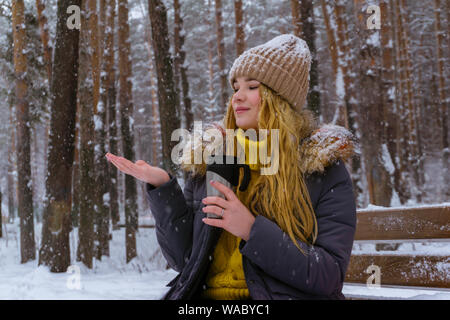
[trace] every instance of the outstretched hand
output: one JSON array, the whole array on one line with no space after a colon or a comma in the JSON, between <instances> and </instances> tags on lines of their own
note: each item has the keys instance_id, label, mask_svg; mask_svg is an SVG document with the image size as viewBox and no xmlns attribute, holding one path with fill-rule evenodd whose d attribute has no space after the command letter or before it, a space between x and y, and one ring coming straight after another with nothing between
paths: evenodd
<instances>
[{"instance_id":1,"label":"outstretched hand","mask_svg":"<svg viewBox=\"0 0 450 320\"><path fill-rule=\"evenodd\" d=\"M134 163L126 158L117 156L107 152L106 156L107 160L113 164L117 169L124 173L132 176L141 181L151 184L156 187L157 187L169 181L170 177L166 171L160 168L152 166L148 164L143 160L139 160Z\"/></svg>"}]
</instances>

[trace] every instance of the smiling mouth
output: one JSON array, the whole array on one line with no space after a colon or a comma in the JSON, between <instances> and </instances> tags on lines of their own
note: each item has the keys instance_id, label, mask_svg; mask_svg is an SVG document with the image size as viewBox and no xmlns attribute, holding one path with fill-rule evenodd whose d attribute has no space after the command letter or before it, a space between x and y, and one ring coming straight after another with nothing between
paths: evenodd
<instances>
[{"instance_id":1,"label":"smiling mouth","mask_svg":"<svg viewBox=\"0 0 450 320\"><path fill-rule=\"evenodd\" d=\"M237 109L236 112L238 114L244 113L245 112L249 110L250 109L246 109L242 108L243 109Z\"/></svg>"}]
</instances>

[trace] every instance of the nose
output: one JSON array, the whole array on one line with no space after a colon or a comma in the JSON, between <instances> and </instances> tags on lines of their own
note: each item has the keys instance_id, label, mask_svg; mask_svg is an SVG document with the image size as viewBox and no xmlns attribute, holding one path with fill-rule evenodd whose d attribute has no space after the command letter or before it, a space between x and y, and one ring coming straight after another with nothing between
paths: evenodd
<instances>
[{"instance_id":1,"label":"nose","mask_svg":"<svg viewBox=\"0 0 450 320\"><path fill-rule=\"evenodd\" d=\"M241 91L240 89L236 91L233 95L233 101L243 101L245 99L245 95L243 94L242 89Z\"/></svg>"}]
</instances>

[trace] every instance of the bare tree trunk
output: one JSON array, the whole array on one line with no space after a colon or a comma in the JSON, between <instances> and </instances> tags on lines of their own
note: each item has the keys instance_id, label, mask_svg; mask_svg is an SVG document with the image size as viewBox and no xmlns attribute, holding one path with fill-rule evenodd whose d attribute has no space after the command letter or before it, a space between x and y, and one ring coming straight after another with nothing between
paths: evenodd
<instances>
[{"instance_id":1,"label":"bare tree trunk","mask_svg":"<svg viewBox=\"0 0 450 320\"><path fill-rule=\"evenodd\" d=\"M169 50L170 45L168 36L167 15L165 5L159 0L149 0L149 13L152 29L152 45L155 56L156 67L158 82L158 100L163 151L163 168L173 175L175 175L176 169L175 165L171 160L171 151L176 142L171 140L171 135L174 130L180 127L180 120L176 113L174 84L173 80L172 63Z\"/></svg>"},{"instance_id":2,"label":"bare tree trunk","mask_svg":"<svg viewBox=\"0 0 450 320\"><path fill-rule=\"evenodd\" d=\"M439 100L440 112L438 112L440 121L441 134L442 160L443 168L444 186L447 186L444 196L444 199L449 197L450 193L449 189L450 183L449 155L448 130L447 124L449 104L446 99L445 88L444 56L443 51L444 42L443 41L444 31L441 25L441 5L440 0L434 0L436 47L436 59L438 74L438 84ZM450 37L450 35L446 36Z\"/></svg>"},{"instance_id":3,"label":"bare tree trunk","mask_svg":"<svg viewBox=\"0 0 450 320\"><path fill-rule=\"evenodd\" d=\"M318 89L318 64L315 43L315 34L314 17L312 0L301 1L299 0L290 0L294 29L294 34L298 37L302 38L306 41L312 56L312 62L310 72L310 89L309 89L307 106L316 116L320 116L320 93Z\"/></svg>"},{"instance_id":4,"label":"bare tree trunk","mask_svg":"<svg viewBox=\"0 0 450 320\"><path fill-rule=\"evenodd\" d=\"M318 64L317 53L315 43L315 31L313 5L313 0L302 0L302 4L300 9L302 30L302 37L306 42L310 50L312 57L312 62L310 72L310 87L309 89L307 107L318 117L320 114L320 98L319 83Z\"/></svg>"},{"instance_id":5,"label":"bare tree trunk","mask_svg":"<svg viewBox=\"0 0 450 320\"><path fill-rule=\"evenodd\" d=\"M131 71L129 32L128 15L128 0L119 0L118 20L119 32L118 38L119 52L119 71L120 75L119 80L119 97L121 121L122 144L123 148L124 157L133 161L135 156L134 152L133 123L132 117L133 113ZM134 177L127 175L125 177L125 206L126 240L126 259L127 263L137 256L136 243L136 234L138 226L137 197L136 181Z\"/></svg>"},{"instance_id":6,"label":"bare tree trunk","mask_svg":"<svg viewBox=\"0 0 450 320\"><path fill-rule=\"evenodd\" d=\"M390 32L391 28L390 11L392 8L388 5L387 0L380 1L381 21L383 21L383 27L380 31L380 35L382 54L382 62L381 79L383 112L383 116L381 136L381 141L385 156L389 156L391 162L394 166L390 172L388 172L390 178L384 182L392 189L399 193L396 189L395 178L397 166L395 166L396 152L395 145L394 143L397 129L397 124L399 120L393 107L394 103L394 75L393 52L392 44L393 40Z\"/></svg>"},{"instance_id":7,"label":"bare tree trunk","mask_svg":"<svg viewBox=\"0 0 450 320\"><path fill-rule=\"evenodd\" d=\"M415 195L418 202L422 202L422 196L420 172L420 157L417 130L416 107L413 99L411 69L411 58L409 42L409 37L407 29L409 28L408 15L404 0L397 1L397 6L399 14L398 21L399 19L399 29L401 40L401 53L403 60L403 76L406 93L406 98L408 110L407 116L408 124L408 144L410 148L409 163L409 167L415 182L415 187L418 189Z\"/></svg>"},{"instance_id":8,"label":"bare tree trunk","mask_svg":"<svg viewBox=\"0 0 450 320\"><path fill-rule=\"evenodd\" d=\"M42 237L39 259L39 263L50 266L52 272L65 272L70 263L69 233L71 229L70 217L71 205L71 189L74 149L78 64L78 50L79 30L67 28L67 8L71 5L81 5L81 0L60 0L58 3L56 37L52 76L51 93L52 97L51 106L51 128L49 140L48 166L46 184L46 201L43 218Z\"/></svg>"},{"instance_id":9,"label":"bare tree trunk","mask_svg":"<svg viewBox=\"0 0 450 320\"><path fill-rule=\"evenodd\" d=\"M181 27L180 5L178 0L173 0L174 14L174 51L175 55L173 61L173 74L175 94L175 104L177 108L177 113L179 116L181 121L182 114L181 110L181 106L180 91L181 93L180 85L180 81L181 75L180 77L181 55L181 44L180 40L182 25Z\"/></svg>"},{"instance_id":10,"label":"bare tree trunk","mask_svg":"<svg viewBox=\"0 0 450 320\"><path fill-rule=\"evenodd\" d=\"M15 177L15 171L16 173L15 167L14 154L16 153L15 144L15 122L14 111L15 109L13 104L11 102L10 107L10 121L9 126L11 134L11 138L8 151L8 222L13 224L15 215L15 192L16 188Z\"/></svg>"},{"instance_id":11,"label":"bare tree trunk","mask_svg":"<svg viewBox=\"0 0 450 320\"><path fill-rule=\"evenodd\" d=\"M216 113L214 94L214 87L213 85L214 81L213 58L213 44L212 39L207 39L208 47L208 85L209 83L208 90L208 96L209 100L208 111L209 120L215 119ZM205 24L208 25L211 15L211 0L208 0L207 9L207 13L205 16Z\"/></svg>"},{"instance_id":12,"label":"bare tree trunk","mask_svg":"<svg viewBox=\"0 0 450 320\"><path fill-rule=\"evenodd\" d=\"M238 56L244 52L246 47L245 37L245 33L244 29L245 25L243 17L242 0L234 0L235 16L235 23L236 43L236 52L237 56Z\"/></svg>"},{"instance_id":13,"label":"bare tree trunk","mask_svg":"<svg viewBox=\"0 0 450 320\"><path fill-rule=\"evenodd\" d=\"M336 42L336 40L333 28L331 26L330 17L328 13L328 5L327 0L321 0L321 4L324 20L325 25L327 33L328 45L329 50L331 58L331 62L333 73L336 77L338 70L338 50Z\"/></svg>"},{"instance_id":14,"label":"bare tree trunk","mask_svg":"<svg viewBox=\"0 0 450 320\"><path fill-rule=\"evenodd\" d=\"M175 16L175 40L175 50L177 59L175 65L178 65L179 73L181 80L181 85L183 101L183 112L180 112L180 117L183 113L185 120L185 126L188 130L193 124L193 119L192 106L191 99L189 95L189 84L187 76L187 68L185 64L186 53L183 46L184 46L185 32L179 32L183 30L183 21L181 16L180 9L179 0L174 0ZM176 84L177 89L179 84Z\"/></svg>"},{"instance_id":15,"label":"bare tree trunk","mask_svg":"<svg viewBox=\"0 0 450 320\"><path fill-rule=\"evenodd\" d=\"M107 11L108 11L107 18L107 24L105 38L105 51L104 58L107 68L107 77L105 81L107 84L106 94L107 102L105 108L107 108L108 116L109 149L112 154L118 154L118 138L116 118L116 91L115 82L116 74L114 50L115 17L116 0L108 0ZM110 182L109 186L110 198L110 212L113 229L117 231L120 218L119 212L118 193L118 172L114 165L108 163L109 168Z\"/></svg>"},{"instance_id":16,"label":"bare tree trunk","mask_svg":"<svg viewBox=\"0 0 450 320\"><path fill-rule=\"evenodd\" d=\"M52 48L49 44L49 35L47 21L48 23L47 17L44 15L45 5L41 0L36 0L36 5L39 25L42 45L44 50L44 60L49 82L49 86L51 84L52 66Z\"/></svg>"},{"instance_id":17,"label":"bare tree trunk","mask_svg":"<svg viewBox=\"0 0 450 320\"><path fill-rule=\"evenodd\" d=\"M226 111L228 98L227 89L228 88L227 75L225 68L225 54L224 35L224 31L222 19L222 4L221 0L215 0L215 8L216 26L217 48L218 59L218 63L220 78L220 104L218 112L219 115L223 115Z\"/></svg>"},{"instance_id":18,"label":"bare tree trunk","mask_svg":"<svg viewBox=\"0 0 450 320\"><path fill-rule=\"evenodd\" d=\"M95 209L96 191L94 161L94 125L93 120L95 105L94 97L95 93L94 74L93 70L95 63L95 43L93 47L92 34L96 32L96 0L82 0L80 42L79 55L80 63L78 85L78 95L80 111L80 187L79 191L80 205L80 217L78 251L78 255L80 259L88 268L92 268L94 252L94 226L95 218L98 213Z\"/></svg>"},{"instance_id":19,"label":"bare tree trunk","mask_svg":"<svg viewBox=\"0 0 450 320\"><path fill-rule=\"evenodd\" d=\"M26 81L27 66L26 47L26 42L24 8L24 0L18 0L13 2L12 7L12 19L14 46L14 68L16 81L15 82L16 110L17 132L17 153L18 175L18 187L20 191L18 197L18 209L20 220L20 236L21 264L35 259L34 223L33 218L33 201L31 185L30 146L30 130L28 96L28 87Z\"/></svg>"},{"instance_id":20,"label":"bare tree trunk","mask_svg":"<svg viewBox=\"0 0 450 320\"><path fill-rule=\"evenodd\" d=\"M158 156L160 149L158 141L161 136L160 126L159 128L160 118L158 108L158 98L157 93L155 89L157 85L154 80L155 79L153 59L153 52L151 44L151 36L149 32L148 37L148 42L147 40L149 50L150 64L149 62L150 68L149 73L151 89L152 103L152 142L153 140L152 147L152 164L156 166L160 164L160 161Z\"/></svg>"},{"instance_id":21,"label":"bare tree trunk","mask_svg":"<svg viewBox=\"0 0 450 320\"><path fill-rule=\"evenodd\" d=\"M361 106L359 112L361 114L359 127L361 128L361 145L364 156L364 165L368 188L370 203L385 206L389 206L391 201L392 193L391 187L385 182L389 180L389 175L384 164L383 153L383 101L380 93L381 67L381 49L376 41L367 41L367 37L372 37L374 32L380 32L376 30L366 30L366 25L361 22L366 21L364 7L366 2L362 0L354 0L356 19L356 24L359 42L359 62L358 79L360 86L360 101Z\"/></svg>"},{"instance_id":22,"label":"bare tree trunk","mask_svg":"<svg viewBox=\"0 0 450 320\"><path fill-rule=\"evenodd\" d=\"M335 116L334 114L333 122L338 124L347 128L349 127L348 120L348 115L347 108L345 104L344 73L342 69L342 63L339 59L344 57L340 52L336 37L333 30L331 21L332 17L331 18L328 12L328 4L326 0L321 0L321 4L326 28L330 54L331 58L332 67L335 90L338 101L336 107ZM342 23L338 25L338 36L340 30L342 27ZM340 46L342 47L344 43L342 40ZM340 37L343 38L343 35Z\"/></svg>"},{"instance_id":23,"label":"bare tree trunk","mask_svg":"<svg viewBox=\"0 0 450 320\"><path fill-rule=\"evenodd\" d=\"M159 157L160 149L159 137L161 137L161 135L158 124L159 124L158 101L157 93L155 89L156 87L154 67L153 58L154 56L152 48L152 42L150 20L149 18L146 24L145 22L145 36L147 47L148 54L149 58L149 73L150 87L152 108L151 117L151 132L152 142L151 146L152 150L151 157L152 165L156 166L160 165ZM144 11L144 8L142 2L140 2L143 17L147 17Z\"/></svg>"},{"instance_id":24,"label":"bare tree trunk","mask_svg":"<svg viewBox=\"0 0 450 320\"><path fill-rule=\"evenodd\" d=\"M396 102L396 113L399 120L397 124L396 140L397 168L395 176L396 184L396 190L401 190L400 198L403 203L407 201L410 198L409 185L406 180L408 172L407 173L408 163L409 145L405 136L408 131L405 108L406 103L405 94L405 64L402 46L402 34L401 30L403 27L398 0L390 0L390 7L393 8L392 13L392 17L393 35L395 51L395 72L396 92L395 96Z\"/></svg>"},{"instance_id":25,"label":"bare tree trunk","mask_svg":"<svg viewBox=\"0 0 450 320\"><path fill-rule=\"evenodd\" d=\"M334 10L336 18L337 29L338 60L340 75L337 80L341 82L340 87L341 85L340 91L344 91L340 93L340 101L342 104L343 115L342 113L343 122L344 126L349 130L349 119L348 104L350 93L350 79L348 69L348 60L349 54L347 46L345 15L345 2L342 0L338 0L335 4Z\"/></svg>"},{"instance_id":26,"label":"bare tree trunk","mask_svg":"<svg viewBox=\"0 0 450 320\"><path fill-rule=\"evenodd\" d=\"M74 156L72 175L72 197L71 218L71 222L73 227L79 227L80 209L80 200L79 196L80 188L80 159L79 155L80 151L80 134L79 129L80 125L80 121L79 117L80 113L79 103L77 103L76 120L75 138L74 145L75 143Z\"/></svg>"},{"instance_id":27,"label":"bare tree trunk","mask_svg":"<svg viewBox=\"0 0 450 320\"><path fill-rule=\"evenodd\" d=\"M302 24L301 9L301 5L302 5L299 0L290 0L292 19L292 23L294 27L294 35L298 37L302 37L303 35Z\"/></svg>"},{"instance_id":28,"label":"bare tree trunk","mask_svg":"<svg viewBox=\"0 0 450 320\"><path fill-rule=\"evenodd\" d=\"M106 128L107 120L107 98L109 67L106 57L108 53L105 50L107 42L107 36L111 36L112 32L105 33L105 28L107 23L106 16L107 7L106 6L106 0L101 0L99 9L100 17L99 33L101 41L97 45L100 51L99 58L101 62L101 83L100 102L97 109L97 125L95 127L95 139L99 150L96 152L95 165L97 193L96 201L97 201L98 218L96 222L96 235L97 246L95 249L95 257L100 261L102 256L109 256L109 215L110 211L109 200L109 187L108 183L109 179L108 162L105 157L106 152L107 134Z\"/></svg>"}]
</instances>

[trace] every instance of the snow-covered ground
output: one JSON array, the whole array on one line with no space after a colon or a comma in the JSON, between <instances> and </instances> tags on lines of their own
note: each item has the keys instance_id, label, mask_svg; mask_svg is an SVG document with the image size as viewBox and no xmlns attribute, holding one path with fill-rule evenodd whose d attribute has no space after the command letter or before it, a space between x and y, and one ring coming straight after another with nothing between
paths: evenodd
<instances>
[{"instance_id":1,"label":"snow-covered ground","mask_svg":"<svg viewBox=\"0 0 450 320\"><path fill-rule=\"evenodd\" d=\"M4 224L4 234L0 241L0 299L59 299L63 300L92 299L104 300L119 299L160 299L167 290L166 284L177 275L174 270L165 270L166 262L160 251L156 238L154 229L140 229L137 235L137 243L138 257L128 264L125 261L124 228L112 232L113 236L110 242L110 258L105 257L100 261L94 260L94 266L92 270L88 269L82 264L75 261L75 256L77 244L77 228L70 234L72 265L68 273L50 273L47 267L37 265L37 260L24 264L20 264L19 231L19 222L17 218L15 224ZM400 290L392 288L369 288L364 285L355 285L345 284L343 291L344 295L361 296L375 296L381 299L439 299L450 300L450 290L445 292L414 288L406 290ZM393 254L418 254L443 255L450 256L450 242L429 243L425 242L411 243L402 243L397 251L388 253ZM374 244L355 242L352 254L377 254ZM35 229L36 244L40 244L41 230L41 224L36 224ZM141 224L148 224L151 219L141 219ZM370 210L382 210L385 208L370 206ZM450 263L443 266L450 271ZM5 226L8 231L5 235Z\"/></svg>"},{"instance_id":2,"label":"snow-covered ground","mask_svg":"<svg viewBox=\"0 0 450 320\"><path fill-rule=\"evenodd\" d=\"M72 265L68 273L50 273L47 267L39 266L37 260L23 264L20 263L19 234L18 218L15 225L7 224L6 226L8 233L0 239L0 299L14 300L19 299L59 299L63 300L94 299L102 300L119 299L160 299L167 290L166 284L177 274L172 270L165 270L166 263L158 247L154 229L140 229L137 236L137 248L139 256L126 265L125 258L125 228L113 232L113 237L110 243L110 258L103 257L102 261L94 260L94 266L92 270L88 269L81 263L75 261L76 246L77 239L76 230L70 233ZM40 230L41 224L36 224L36 242L39 243L41 235Z\"/></svg>"}]
</instances>

